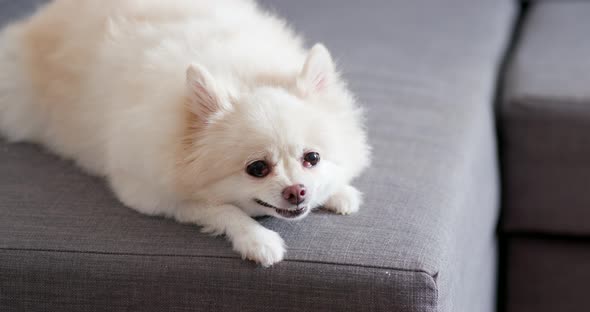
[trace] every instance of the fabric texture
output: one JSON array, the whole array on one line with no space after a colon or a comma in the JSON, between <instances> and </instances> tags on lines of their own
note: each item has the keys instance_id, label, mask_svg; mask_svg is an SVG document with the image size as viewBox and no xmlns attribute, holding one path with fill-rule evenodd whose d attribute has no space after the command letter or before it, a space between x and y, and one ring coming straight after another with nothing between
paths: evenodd
<instances>
[{"instance_id":1,"label":"fabric texture","mask_svg":"<svg viewBox=\"0 0 590 312\"><path fill-rule=\"evenodd\" d=\"M159 310L324 311L495 311L496 240L494 235L498 212L498 176L492 106L498 69L512 26L516 5L510 0L489 1L451 0L445 2L372 0L360 4L356 1L268 0L261 4L287 18L308 40L309 45L321 40L329 48L367 111L369 135L374 149L373 166L355 183L365 194L365 202L357 216L340 216L320 211L299 222L291 223L270 218L259 220L263 225L279 232L289 246L285 261L266 270L239 259L225 240L200 234L197 228L164 219L143 216L119 204L101 179L84 175L69 162L44 153L41 148L25 144L0 144L0 311ZM1 10L13 4L3 0Z\"/></svg>"},{"instance_id":2,"label":"fabric texture","mask_svg":"<svg viewBox=\"0 0 590 312\"><path fill-rule=\"evenodd\" d=\"M0 27L4 26L6 23L31 14L34 10L42 5L48 1L46 0L25 0L21 1L13 0L0 0Z\"/></svg>"},{"instance_id":3,"label":"fabric texture","mask_svg":"<svg viewBox=\"0 0 590 312\"><path fill-rule=\"evenodd\" d=\"M506 311L511 312L575 312L587 310L588 300L588 280L590 280L590 248L587 240L578 240L539 237L535 238L515 238L510 241L508 251L509 256L508 265L508 282L507 307Z\"/></svg>"},{"instance_id":4,"label":"fabric texture","mask_svg":"<svg viewBox=\"0 0 590 312\"><path fill-rule=\"evenodd\" d=\"M590 95L590 37L587 32L590 27L590 2L542 2L533 4L526 20L519 44L509 67L506 97L501 113L500 124L503 137L502 149L505 179L505 209L504 230L511 232L532 232L584 236L590 235L590 193L587 188L590 183Z\"/></svg>"}]
</instances>

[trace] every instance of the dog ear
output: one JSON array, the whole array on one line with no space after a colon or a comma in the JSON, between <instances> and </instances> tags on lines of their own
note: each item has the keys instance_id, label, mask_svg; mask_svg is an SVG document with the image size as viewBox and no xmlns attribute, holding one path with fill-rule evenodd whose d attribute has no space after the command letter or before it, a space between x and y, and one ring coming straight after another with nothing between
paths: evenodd
<instances>
[{"instance_id":1,"label":"dog ear","mask_svg":"<svg viewBox=\"0 0 590 312\"><path fill-rule=\"evenodd\" d=\"M302 70L297 79L297 83L300 90L307 94L323 91L332 83L335 77L335 70L333 62L329 52L324 45L320 43L316 43L310 50Z\"/></svg>"},{"instance_id":2,"label":"dog ear","mask_svg":"<svg viewBox=\"0 0 590 312\"><path fill-rule=\"evenodd\" d=\"M220 111L225 107L220 92L217 87L214 79L207 69L200 65L196 64L191 64L187 70L186 75L186 81L189 97L190 110L199 117L204 120L208 119L212 115Z\"/></svg>"}]
</instances>

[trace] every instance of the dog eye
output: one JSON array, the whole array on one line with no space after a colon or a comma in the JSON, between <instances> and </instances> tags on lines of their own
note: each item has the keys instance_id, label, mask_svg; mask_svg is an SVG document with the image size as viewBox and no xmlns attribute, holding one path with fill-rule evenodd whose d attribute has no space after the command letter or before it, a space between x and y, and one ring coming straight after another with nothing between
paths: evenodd
<instances>
[{"instance_id":1,"label":"dog eye","mask_svg":"<svg viewBox=\"0 0 590 312\"><path fill-rule=\"evenodd\" d=\"M304 155L304 159L303 166L307 168L309 168L315 166L320 161L320 157L319 153L315 152L309 152Z\"/></svg>"},{"instance_id":2,"label":"dog eye","mask_svg":"<svg viewBox=\"0 0 590 312\"><path fill-rule=\"evenodd\" d=\"M246 171L249 175L254 177L261 178L262 178L266 176L270 173L270 168L266 162L261 160L254 162L247 166Z\"/></svg>"}]
</instances>

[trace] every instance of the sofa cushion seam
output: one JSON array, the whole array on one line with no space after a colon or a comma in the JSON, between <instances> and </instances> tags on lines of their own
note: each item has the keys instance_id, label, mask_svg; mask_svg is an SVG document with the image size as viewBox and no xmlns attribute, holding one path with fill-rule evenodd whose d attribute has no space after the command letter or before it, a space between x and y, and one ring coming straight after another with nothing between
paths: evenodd
<instances>
[{"instance_id":1,"label":"sofa cushion seam","mask_svg":"<svg viewBox=\"0 0 590 312\"><path fill-rule=\"evenodd\" d=\"M16 251L37 252L60 253L73 253L78 254L101 255L124 256L153 257L168 257L191 258L199 258L236 259L237 261L240 257L226 256L200 255L172 254L174 253L164 254L136 253L126 252L116 252L94 251L70 250L49 249L37 248L22 248L0 247L0 251ZM436 286L436 281L435 276L439 273L437 272L432 273L426 270L402 268L382 266L368 265L358 264L340 263L325 261L308 260L286 259L281 262L319 264L341 266L365 268L370 269L376 269L389 270L401 272L418 273L427 274Z\"/></svg>"}]
</instances>

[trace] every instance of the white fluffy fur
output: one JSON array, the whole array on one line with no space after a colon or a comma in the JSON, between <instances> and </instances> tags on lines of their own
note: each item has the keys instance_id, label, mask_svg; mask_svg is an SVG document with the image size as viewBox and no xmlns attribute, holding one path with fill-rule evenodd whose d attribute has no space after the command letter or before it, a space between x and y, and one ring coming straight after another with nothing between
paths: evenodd
<instances>
[{"instance_id":1,"label":"white fluffy fur","mask_svg":"<svg viewBox=\"0 0 590 312\"><path fill-rule=\"evenodd\" d=\"M250 216L269 215L281 217L276 210L256 203L257 198L282 209L295 209L281 195L283 188L295 184L305 184L307 191L304 216L313 208L323 205L330 210L345 214L357 212L362 195L348 183L368 165L369 155L360 110L336 71L328 52L320 43L308 51L282 20L259 9L254 2L243 0L55 0L28 19L11 25L0 33L0 131L7 140L40 143L59 155L73 160L88 172L106 177L119 199L129 207L146 214L170 216L182 222L200 224L205 232L226 235L238 253L265 266L281 261L285 252L283 240L278 234L261 226ZM273 165L271 174L264 178L253 178L244 171L248 164L262 158ZM317 151L322 157L317 166L308 169L301 164L305 151Z\"/></svg>"}]
</instances>

